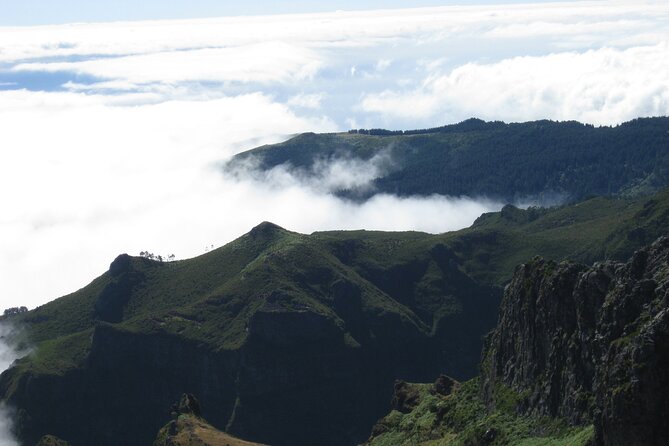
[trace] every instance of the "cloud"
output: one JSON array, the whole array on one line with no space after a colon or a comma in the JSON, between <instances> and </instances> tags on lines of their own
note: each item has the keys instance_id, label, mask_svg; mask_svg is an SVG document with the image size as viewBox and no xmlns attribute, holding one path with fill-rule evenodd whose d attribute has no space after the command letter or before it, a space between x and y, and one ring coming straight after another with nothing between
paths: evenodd
<instances>
[{"instance_id":1,"label":"cloud","mask_svg":"<svg viewBox=\"0 0 669 446\"><path fill-rule=\"evenodd\" d=\"M393 231L414 230L436 233L468 227L481 213L500 209L502 204L487 200L476 200L465 197L458 198L441 196L415 197L402 198L385 194L378 194L363 202L356 202L339 198L309 186L318 181L318 177L311 178L306 184L304 178L293 176L286 170L273 170L265 179L237 178L228 183L228 188L235 191L235 196L227 195L228 205L243 210L239 217L244 220L239 228L245 231L252 225L257 223L260 216L289 229L307 233L315 231L342 229L360 229ZM333 178L331 170L326 172L324 178Z\"/></svg>"},{"instance_id":2,"label":"cloud","mask_svg":"<svg viewBox=\"0 0 669 446\"><path fill-rule=\"evenodd\" d=\"M325 96L323 93L319 93L309 94L300 93L294 96L293 96L287 101L287 105L291 107L295 107L313 109L317 109L321 108L321 104Z\"/></svg>"},{"instance_id":3,"label":"cloud","mask_svg":"<svg viewBox=\"0 0 669 446\"><path fill-rule=\"evenodd\" d=\"M130 56L97 58L76 62L35 62L18 64L12 67L13 71L71 72L80 75L86 75L101 79L107 79L139 85L151 83L173 83L199 81L258 83L275 82L279 83L300 81L314 76L322 64L317 55L307 48L280 42L267 42L239 47L170 51Z\"/></svg>"},{"instance_id":4,"label":"cloud","mask_svg":"<svg viewBox=\"0 0 669 446\"><path fill-rule=\"evenodd\" d=\"M426 120L438 116L449 122L462 120L472 116L491 120L522 121L538 119L575 120L597 124L614 124L642 116L669 115L669 45L664 42L658 45L620 50L605 48L578 53L574 52L559 53L535 57L515 57L491 64L468 63L442 75L430 75L419 88L409 91L386 91L365 96L360 104L364 110L392 117L405 118L419 117Z\"/></svg>"},{"instance_id":5,"label":"cloud","mask_svg":"<svg viewBox=\"0 0 669 446\"><path fill-rule=\"evenodd\" d=\"M12 344L11 339L14 332L7 322L0 322L0 374L8 369L15 360L23 354ZM0 446L20 446L12 432L13 422L11 409L2 401L0 401Z\"/></svg>"},{"instance_id":6,"label":"cloud","mask_svg":"<svg viewBox=\"0 0 669 446\"><path fill-rule=\"evenodd\" d=\"M248 157L242 161L236 160L224 166L224 171L233 178L242 181L250 179L262 183L270 184L273 189L284 189L290 187L301 187L323 194L334 194L345 191L360 195L364 194L369 195L374 192L373 181L386 175L395 168L396 164L392 156L392 145L385 149L381 150L369 159L365 160L344 154L339 154L329 158L316 158L310 167L294 167L289 161L267 170L260 168L258 159L254 157Z\"/></svg>"},{"instance_id":7,"label":"cloud","mask_svg":"<svg viewBox=\"0 0 669 446\"><path fill-rule=\"evenodd\" d=\"M15 438L12 432L13 423L11 410L3 403L0 403L0 446L19 446L18 442Z\"/></svg>"}]
</instances>

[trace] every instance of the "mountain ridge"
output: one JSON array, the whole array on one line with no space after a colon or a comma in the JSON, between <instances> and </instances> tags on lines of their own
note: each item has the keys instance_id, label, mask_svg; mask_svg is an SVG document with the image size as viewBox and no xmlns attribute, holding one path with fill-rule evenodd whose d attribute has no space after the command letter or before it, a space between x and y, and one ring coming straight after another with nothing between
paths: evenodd
<instances>
[{"instance_id":1,"label":"mountain ridge","mask_svg":"<svg viewBox=\"0 0 669 446\"><path fill-rule=\"evenodd\" d=\"M379 192L403 196L439 194L453 196L485 197L510 203L532 201L550 205L563 201L576 202L593 195L610 196L614 195L629 196L649 194L669 186L669 117L635 119L616 126L594 126L573 121L559 122L545 120L519 123L488 122L472 119L460 123L432 129L411 131L393 131L377 130L321 134L309 133L298 135L282 143L263 146L238 154L225 164L224 170L242 178L247 176L261 178L266 171L281 166L295 173L297 177L318 180L323 174L318 167L337 161L355 162L379 172L365 187L339 186L335 191L338 195L362 201ZM378 162L380 155L384 155L382 164Z\"/></svg>"},{"instance_id":2,"label":"mountain ridge","mask_svg":"<svg viewBox=\"0 0 669 446\"><path fill-rule=\"evenodd\" d=\"M417 232L331 231L301 235L264 222L230 244L193 259L163 263L144 258L121 255L114 260L107 272L77 292L8 320L23 325L27 341L35 350L0 376L0 396L18 409L17 432L30 445L47 433L78 443L114 444L120 437L100 435L120 424L125 426L123 441L128 445L148 443L165 421L159 414L184 392L196 394L207 409L206 418L217 428L251 441L278 444L311 444L316 437L332 444L353 444L363 440L373 422L385 411L388 392L396 378L420 383L444 372L461 381L475 376L482 346L481 336L494 327L503 285L509 281L516 264L538 253L557 260L568 258L584 261L621 257L667 226L669 218L669 190L646 199L595 198L573 205L549 209L505 207L501 212L484 215L469 229L436 235ZM72 414L92 419L84 428ZM330 404L316 413L312 410L325 398ZM92 390L82 393L74 390L82 386ZM132 413L148 414L141 420Z\"/></svg>"}]
</instances>

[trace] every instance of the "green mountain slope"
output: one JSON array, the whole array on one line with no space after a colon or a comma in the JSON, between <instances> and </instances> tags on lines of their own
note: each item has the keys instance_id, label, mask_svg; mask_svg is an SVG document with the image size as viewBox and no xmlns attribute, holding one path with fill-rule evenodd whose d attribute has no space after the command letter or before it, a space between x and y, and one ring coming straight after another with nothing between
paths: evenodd
<instances>
[{"instance_id":1,"label":"green mountain slope","mask_svg":"<svg viewBox=\"0 0 669 446\"><path fill-rule=\"evenodd\" d=\"M396 376L425 377L445 367L458 377L475 374L481 333L493 327L500 289L476 283L460 271L436 239L432 250L415 249L420 240L429 244L429 234L410 233L390 234L372 233L367 237L326 234L308 236L291 232L265 222L241 238L216 251L191 260L163 263L121 255L112 263L108 272L81 290L12 320L25 326L26 342L38 347L0 378L0 394L27 415L17 423L20 437L29 444L48 432L78 444L147 444L164 421L159 413L182 392L196 393L208 410L206 418L216 425L249 440L278 444L311 444L315 439L324 444L353 444L385 405L384 390ZM330 402L316 411L312 408L324 399ZM396 287L399 273L402 287ZM80 416L89 420L82 426Z\"/></svg>"},{"instance_id":2,"label":"green mountain slope","mask_svg":"<svg viewBox=\"0 0 669 446\"><path fill-rule=\"evenodd\" d=\"M511 202L530 199L551 203L559 199L580 200L592 195L631 195L651 193L669 185L669 117L637 119L614 127L595 127L574 122L540 121L508 124L471 119L458 124L428 130L397 132L378 130L332 134L303 134L280 144L265 146L237 155L225 168L234 171L254 165L257 173L282 165L299 170L302 177L316 176L319 164L337 159L368 161L381 156L381 175L373 183L373 189L337 191L342 195L363 198L377 192L390 193L403 196L440 194L455 196L483 196Z\"/></svg>"},{"instance_id":3,"label":"green mountain slope","mask_svg":"<svg viewBox=\"0 0 669 446\"><path fill-rule=\"evenodd\" d=\"M300 235L266 222L224 247L194 259L165 263L122 255L111 264L110 270L77 292L9 320L23 327L24 340L34 351L0 376L0 396L19 410L17 429L23 441L34 444L44 434L53 434L77 444L148 444L164 422L161 412L183 393L194 393L208 410L204 416L216 427L248 440L273 444L352 444L363 439L374 421L386 410L388 390L396 378L420 383L443 372L462 380L476 375L483 337L494 325L503 285L511 279L515 265L538 254L553 259L591 260L624 257L644 239L665 230L669 213L669 190L648 199L595 198L569 207L521 210L509 206L497 213L483 215L470 229L438 235L410 232L338 231Z\"/></svg>"}]
</instances>

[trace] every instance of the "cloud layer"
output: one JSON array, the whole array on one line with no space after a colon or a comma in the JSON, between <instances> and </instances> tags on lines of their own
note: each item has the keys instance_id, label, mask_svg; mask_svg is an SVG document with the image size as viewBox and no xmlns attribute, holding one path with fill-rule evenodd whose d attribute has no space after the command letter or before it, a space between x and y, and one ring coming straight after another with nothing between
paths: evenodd
<instances>
[{"instance_id":1,"label":"cloud layer","mask_svg":"<svg viewBox=\"0 0 669 446\"><path fill-rule=\"evenodd\" d=\"M419 87L410 91L386 91L365 96L362 102L363 110L387 116L408 119L417 116L426 119L439 115L448 122L470 115L490 120L525 121L543 117L559 120L574 120L603 125L621 122L642 116L656 116L669 114L669 45L664 42L655 46L635 47L625 50L606 48L579 53L568 52L539 56L516 57L491 64L470 63L459 67L444 75L429 75Z\"/></svg>"},{"instance_id":2,"label":"cloud layer","mask_svg":"<svg viewBox=\"0 0 669 446\"><path fill-rule=\"evenodd\" d=\"M330 229L366 229L444 231L467 226L482 212L501 206L476 197L397 197L380 194L361 204L336 198L331 192L344 186L364 189L392 160L378 158L365 165L344 159L319 163L308 177L282 167L261 178L241 178L222 173L221 163L234 154L302 132L333 132L355 127L415 128L437 126L471 117L508 120L577 119L598 124L612 124L640 116L669 114L668 86L669 3L626 0L525 5L496 5L234 18L0 28L0 274L0 296L5 307L24 305L32 307L79 288L104 271L117 253L147 250L184 258L200 254L210 245L221 245L266 219L300 232Z\"/></svg>"}]
</instances>

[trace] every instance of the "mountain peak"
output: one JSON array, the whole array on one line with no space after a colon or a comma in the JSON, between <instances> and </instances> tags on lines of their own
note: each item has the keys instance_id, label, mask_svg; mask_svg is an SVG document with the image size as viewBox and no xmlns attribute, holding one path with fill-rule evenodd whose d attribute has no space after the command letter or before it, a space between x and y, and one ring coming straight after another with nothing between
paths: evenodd
<instances>
[{"instance_id":1,"label":"mountain peak","mask_svg":"<svg viewBox=\"0 0 669 446\"><path fill-rule=\"evenodd\" d=\"M266 221L264 221L253 228L252 228L249 234L251 237L255 238L259 236L265 236L273 234L279 232L287 232L285 229L273 223Z\"/></svg>"}]
</instances>

